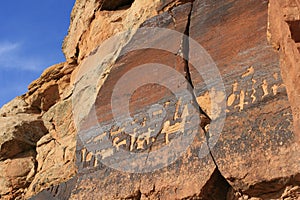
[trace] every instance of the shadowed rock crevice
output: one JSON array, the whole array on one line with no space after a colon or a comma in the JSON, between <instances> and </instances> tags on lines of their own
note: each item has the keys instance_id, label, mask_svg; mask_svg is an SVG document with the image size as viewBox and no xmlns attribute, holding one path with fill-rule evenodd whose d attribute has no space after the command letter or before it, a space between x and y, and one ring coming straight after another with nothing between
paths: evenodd
<instances>
[{"instance_id":1,"label":"shadowed rock crevice","mask_svg":"<svg viewBox=\"0 0 300 200\"><path fill-rule=\"evenodd\" d=\"M3 126L1 130L4 132L0 134L1 138L0 143L0 161L12 158L27 151L31 150L35 150L36 144L41 137L45 135L48 131L45 126L42 120L28 115L23 114L19 118L13 119L10 117L0 118L1 125ZM25 121L21 121L22 118Z\"/></svg>"},{"instance_id":2,"label":"shadowed rock crevice","mask_svg":"<svg viewBox=\"0 0 300 200\"><path fill-rule=\"evenodd\" d=\"M280 178L269 181L266 181L250 186L250 188L244 192L243 193L251 197L257 197L263 199L276 199L285 198L290 193L292 194L294 189L295 196L297 193L299 196L300 192L300 174L299 174L289 177Z\"/></svg>"},{"instance_id":3,"label":"shadowed rock crevice","mask_svg":"<svg viewBox=\"0 0 300 200\"><path fill-rule=\"evenodd\" d=\"M251 186L248 190L244 191L235 191L231 188L228 193L227 195L227 199L231 200L250 199L260 199L258 200L267 199L297 199L298 196L299 198L300 192L300 174L298 174L290 177L280 178L268 181L264 181Z\"/></svg>"},{"instance_id":4,"label":"shadowed rock crevice","mask_svg":"<svg viewBox=\"0 0 300 200\"><path fill-rule=\"evenodd\" d=\"M296 43L300 43L300 20L295 20L293 21L287 21L288 24L290 29L291 35L291 37Z\"/></svg>"},{"instance_id":5,"label":"shadowed rock crevice","mask_svg":"<svg viewBox=\"0 0 300 200\"><path fill-rule=\"evenodd\" d=\"M129 7L133 4L134 0L104 0L102 4L101 9L103 11L113 11L126 9L131 8Z\"/></svg>"},{"instance_id":6,"label":"shadowed rock crevice","mask_svg":"<svg viewBox=\"0 0 300 200\"><path fill-rule=\"evenodd\" d=\"M298 50L300 54L300 20L295 20L293 21L287 21L287 23L289 26L290 31L291 35L291 38L295 41L297 49L298 49Z\"/></svg>"},{"instance_id":7,"label":"shadowed rock crevice","mask_svg":"<svg viewBox=\"0 0 300 200\"><path fill-rule=\"evenodd\" d=\"M218 169L216 168L209 180L203 188L202 188L200 196L204 200L226 200L227 198L227 194L229 190L231 187L227 181L222 175Z\"/></svg>"}]
</instances>

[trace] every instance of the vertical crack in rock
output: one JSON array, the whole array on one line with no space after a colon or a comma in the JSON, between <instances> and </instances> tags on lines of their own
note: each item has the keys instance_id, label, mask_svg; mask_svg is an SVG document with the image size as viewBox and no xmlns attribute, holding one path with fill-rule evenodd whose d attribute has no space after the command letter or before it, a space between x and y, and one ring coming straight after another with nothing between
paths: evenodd
<instances>
[{"instance_id":1,"label":"vertical crack in rock","mask_svg":"<svg viewBox=\"0 0 300 200\"><path fill-rule=\"evenodd\" d=\"M185 65L184 68L185 73L185 77L189 84L188 85L188 89L191 93L193 98L193 103L194 105L198 110L200 114L201 123L200 125L202 129L206 132L205 129L205 127L209 124L211 120L209 116L206 114L198 103L196 97L194 89L194 85L192 80L189 65L189 60L184 60ZM184 31L185 37L183 37L182 46L182 52L185 58L189 58L189 34L191 19L192 12L193 8L193 1L191 4L191 9L188 18L188 20L185 32Z\"/></svg>"},{"instance_id":2,"label":"vertical crack in rock","mask_svg":"<svg viewBox=\"0 0 300 200\"><path fill-rule=\"evenodd\" d=\"M192 102L199 112L200 116L200 128L204 131L209 152L210 155L214 163L216 168L206 185L202 188L200 196L204 198L215 199L217 200L222 199L226 199L226 196L230 188L232 187L221 173L219 170L217 163L211 151L209 143L209 135L208 126L211 122L211 118L209 116L201 107L197 101L194 84L192 78L190 69L189 58L190 47L189 44L190 28L193 9L193 0L191 3L191 9L188 18L186 29L184 33L186 37L183 37L182 46L182 52L184 56L183 57L188 59L184 61L185 65L184 66L185 77L188 82L188 90L192 93L193 102ZM210 195L215 194L212 196Z\"/></svg>"},{"instance_id":3,"label":"vertical crack in rock","mask_svg":"<svg viewBox=\"0 0 300 200\"><path fill-rule=\"evenodd\" d=\"M188 59L186 60L184 60L184 67L185 77L189 84L187 86L189 91L191 92L193 100L193 104L199 112L200 113L200 117L201 123L200 121L200 126L203 130L206 136L207 142L208 144L209 135L207 131L206 130L207 125L210 124L211 120L207 113L205 113L199 104L198 104L194 89L194 85L192 80L191 75L189 64L189 54L190 50L189 41L190 29L191 19L193 8L193 1L191 4L191 9L188 18L188 20L185 32L184 31L185 37L183 37L182 46L182 52L184 56L182 56Z\"/></svg>"}]
</instances>

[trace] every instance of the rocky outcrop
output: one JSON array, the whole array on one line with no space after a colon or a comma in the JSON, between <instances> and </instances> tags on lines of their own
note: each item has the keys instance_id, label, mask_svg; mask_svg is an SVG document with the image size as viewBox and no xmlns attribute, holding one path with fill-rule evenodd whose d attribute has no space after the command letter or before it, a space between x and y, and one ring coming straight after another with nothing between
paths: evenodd
<instances>
[{"instance_id":1,"label":"rocky outcrop","mask_svg":"<svg viewBox=\"0 0 300 200\"><path fill-rule=\"evenodd\" d=\"M73 63L71 62L79 63L94 50L101 43L115 34L130 29L135 29L143 22L147 19L157 14L157 6L161 2L152 0L135 1L133 4L132 1L114 1L94 0L90 1L86 0L76 1L71 16L71 22L69 30L69 33L65 39L63 45L63 51L68 62Z\"/></svg>"},{"instance_id":2,"label":"rocky outcrop","mask_svg":"<svg viewBox=\"0 0 300 200\"><path fill-rule=\"evenodd\" d=\"M283 1L213 0L143 0L139 1L125 0L115 1L77 0L72 11L69 32L63 44L66 61L48 68L39 78L30 85L27 93L1 108L0 155L0 199L201 199L296 199L300 197L300 138L298 93L299 63L299 15L300 3L296 0Z\"/></svg>"},{"instance_id":3,"label":"rocky outcrop","mask_svg":"<svg viewBox=\"0 0 300 200\"><path fill-rule=\"evenodd\" d=\"M300 133L299 114L300 107L299 102L299 84L295 84L299 81L299 57L300 53L299 40L300 35L299 30L299 22L300 18L299 13L300 5L300 1L296 0L292 0L288 1L270 1L269 8L269 17L268 38L275 50L277 50L280 56L280 62L282 75L288 92L290 102L293 112L295 132ZM297 136L299 141L299 133Z\"/></svg>"},{"instance_id":4,"label":"rocky outcrop","mask_svg":"<svg viewBox=\"0 0 300 200\"><path fill-rule=\"evenodd\" d=\"M1 190L0 195L1 199L21 199L34 194L44 189L69 179L75 174L76 168L74 163L76 139L75 138L75 131L72 116L72 102L69 100L72 93L72 87L70 84L70 76L75 66L64 63L53 66L47 69L38 80L34 81L29 87L29 91L24 95L15 99L11 102L1 108L0 112L1 118Z\"/></svg>"}]
</instances>

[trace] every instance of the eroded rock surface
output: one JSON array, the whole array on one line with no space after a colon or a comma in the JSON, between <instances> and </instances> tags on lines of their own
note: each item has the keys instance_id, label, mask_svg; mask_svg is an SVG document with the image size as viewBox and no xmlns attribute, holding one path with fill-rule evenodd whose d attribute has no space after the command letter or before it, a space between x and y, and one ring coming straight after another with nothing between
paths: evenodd
<instances>
[{"instance_id":1,"label":"eroded rock surface","mask_svg":"<svg viewBox=\"0 0 300 200\"><path fill-rule=\"evenodd\" d=\"M299 13L300 5L300 1L296 0L292 0L288 1L270 1L269 8L269 21L268 38L273 47L277 50L280 56L280 62L282 75L286 86L289 97L289 99L293 112L295 132L297 133L298 142L300 139L300 123L299 125L300 112L299 95L300 91L299 86L299 68L300 67L299 60L300 51L299 42L299 22L300 18Z\"/></svg>"},{"instance_id":2,"label":"eroded rock surface","mask_svg":"<svg viewBox=\"0 0 300 200\"><path fill-rule=\"evenodd\" d=\"M63 44L66 61L48 68L39 79L30 84L28 93L15 99L0 109L0 199L217 199L300 199L300 176L299 79L299 19L300 2L296 0L280 1L216 0L125 0L115 1L77 0L72 11L69 32ZM118 81L139 67L153 62L148 73L138 73L119 86ZM208 62L193 50L193 41L198 42L207 52L215 63ZM116 104L121 106L120 113L125 113L127 107L117 98L129 100L129 116L117 118L112 110ZM166 28L180 35L160 34L149 36L149 31L156 28ZM216 82L205 79L218 77L211 66L216 66L224 84L224 94ZM122 31L126 32L109 45L105 41ZM216 126L220 125L225 112L226 118L221 132L214 132ZM214 103L226 103L226 110L214 109ZM145 84L130 93L130 89L140 82ZM202 73L198 71L197 64L207 65ZM154 48L132 50L144 44ZM114 99L115 87L122 96ZM172 147L167 151L158 152L164 147ZM141 155L138 161L132 155ZM169 66L170 70L164 70L163 66ZM174 91L183 96L178 98ZM161 86L157 82L166 84Z\"/></svg>"},{"instance_id":3,"label":"eroded rock surface","mask_svg":"<svg viewBox=\"0 0 300 200\"><path fill-rule=\"evenodd\" d=\"M266 36L268 19L268 2L254 1L222 1L217 4L213 1L194 1L195 8L192 16L190 36L196 39L206 49L216 62L224 81L227 95L227 112L226 121L221 136L212 151L213 156L221 173L228 181L233 188L250 196L255 196L263 198L271 197L266 194L281 190L282 185L273 180L285 179L290 176L291 181L300 181L292 177L299 173L300 166L299 147L297 140L299 133L293 129L293 117L285 86L281 76L279 56L268 43ZM196 76L195 81L196 90L201 95L204 85ZM219 13L218 18L215 13Z\"/></svg>"}]
</instances>

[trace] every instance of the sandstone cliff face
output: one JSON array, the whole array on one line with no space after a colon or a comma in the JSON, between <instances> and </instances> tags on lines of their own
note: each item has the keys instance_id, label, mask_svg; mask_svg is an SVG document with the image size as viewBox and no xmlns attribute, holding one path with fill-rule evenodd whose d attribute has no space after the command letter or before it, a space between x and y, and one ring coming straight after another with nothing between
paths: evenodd
<instances>
[{"instance_id":1,"label":"sandstone cliff face","mask_svg":"<svg viewBox=\"0 0 300 200\"><path fill-rule=\"evenodd\" d=\"M271 1L269 8L269 21L268 38L273 46L278 52L280 56L280 60L282 75L286 85L289 97L290 102L293 110L294 123L295 131L299 132L300 128L299 119L299 84L297 84L299 81L299 57L300 51L299 42L299 19L300 21L299 10L300 2L296 0L292 1ZM282 13L281 15L277 15L278 12ZM298 138L299 141L299 135Z\"/></svg>"},{"instance_id":2,"label":"sandstone cliff face","mask_svg":"<svg viewBox=\"0 0 300 200\"><path fill-rule=\"evenodd\" d=\"M300 199L300 161L299 58L300 2L296 0L281 1L215 0L115 0L111 1L93 0L77 0L72 12L69 32L62 45L67 61L48 68L39 78L30 85L26 94L15 99L0 109L0 199L218 199ZM125 112L122 97L128 96L130 116L116 118L112 109L116 104L121 106L121 113ZM162 65L151 65L150 71L140 72L126 80L125 84L118 85L121 79L138 68L149 63L158 63ZM200 43L207 52L205 59L194 52L194 42ZM179 34L167 34L159 31L149 36L149 31L159 27L174 31ZM129 93L136 83L147 83ZM122 96L113 99L115 87ZM197 65L208 66L201 73L197 69ZM106 40L123 31L113 42ZM222 77L223 84L216 83L218 76ZM132 155L141 155L140 160L135 160ZM166 146L170 149L156 154ZM164 70L163 65L169 66L172 70ZM215 106L224 103L227 108ZM217 131L221 125L222 132ZM215 65L218 72L213 71Z\"/></svg>"}]
</instances>

